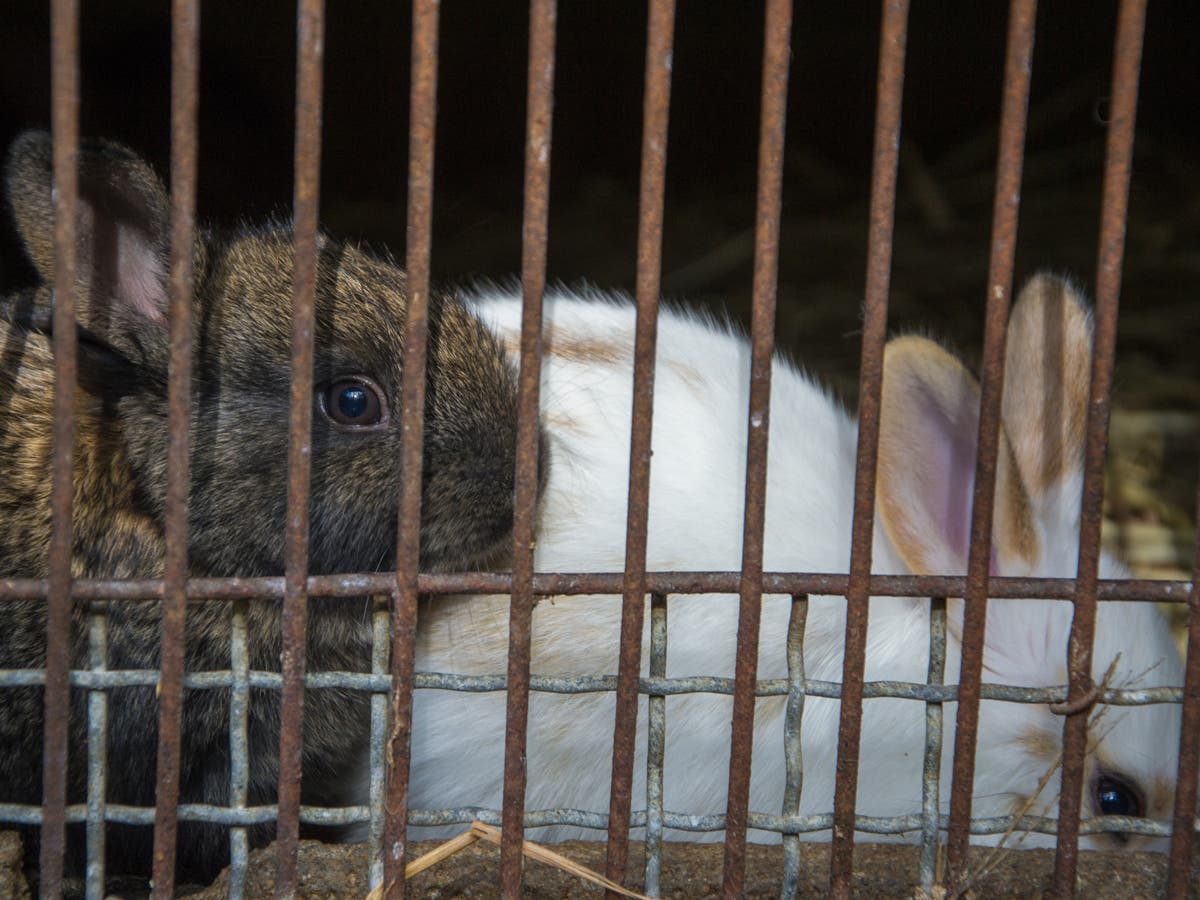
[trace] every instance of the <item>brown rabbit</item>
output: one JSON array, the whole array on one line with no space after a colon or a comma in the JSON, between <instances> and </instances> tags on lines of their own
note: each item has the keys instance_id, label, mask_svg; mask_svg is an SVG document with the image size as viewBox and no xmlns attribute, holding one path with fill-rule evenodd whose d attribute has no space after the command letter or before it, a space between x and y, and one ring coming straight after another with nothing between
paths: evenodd
<instances>
[{"instance_id":1,"label":"brown rabbit","mask_svg":"<svg viewBox=\"0 0 1200 900\"><path fill-rule=\"evenodd\" d=\"M161 182L146 163L120 144L85 143L79 157L77 324L79 337L73 574L78 577L162 577L168 335L166 273L168 200ZM195 249L189 565L196 576L277 575L283 571L293 248L287 224L199 236ZM406 297L404 272L352 245L320 238L316 298L310 568L313 573L375 571L393 566L400 468L399 396ZM511 527L516 408L514 374L500 346L467 309L451 297L437 295L431 303L422 526L423 568L479 567L504 545ZM45 577L47 571L53 378L49 326L54 268L50 136L31 132L19 137L8 153L5 188L22 242L44 283L0 301L0 577ZM304 714L304 803L333 803L347 770L365 750L368 698L361 691L309 690ZM110 690L107 801L150 807L154 804L157 707L153 686ZM223 805L229 803L229 690L198 689L185 692L180 801ZM0 803L41 803L42 688L0 689ZM369 670L370 616L364 601L312 600L307 644L308 670ZM108 668L153 669L159 665L160 609L156 603L114 603L109 607ZM251 804L273 803L278 777L279 693L252 690L249 727ZM41 602L0 603L0 669L40 668L45 664L45 605ZM187 672L230 668L230 604L204 603L189 606L186 636ZM180 823L178 877L208 881L226 861L228 840L223 826ZM250 605L249 646L252 669L279 671L280 605L262 600ZM151 828L112 825L107 840L109 874L149 872ZM68 802L85 799L87 735L83 692L72 693ZM86 666L86 634L77 612L72 633L72 667ZM82 834L71 835L71 868L81 869ZM268 825L254 835L262 843L274 832Z\"/></svg>"}]
</instances>

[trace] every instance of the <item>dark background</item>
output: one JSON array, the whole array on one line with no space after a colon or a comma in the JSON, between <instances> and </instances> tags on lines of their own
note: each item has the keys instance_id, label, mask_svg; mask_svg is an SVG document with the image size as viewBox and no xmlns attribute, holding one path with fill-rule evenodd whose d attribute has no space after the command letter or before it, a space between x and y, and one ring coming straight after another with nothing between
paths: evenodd
<instances>
[{"instance_id":1,"label":"dark background","mask_svg":"<svg viewBox=\"0 0 1200 900\"><path fill-rule=\"evenodd\" d=\"M980 338L1007 3L918 2L911 13L891 320L893 328L927 327L973 352ZM878 3L797 3L790 88L780 281L779 343L852 400L855 394L878 36ZM1136 407L1198 410L1200 255L1200 15L1193 0L1154 0L1149 7L1122 314L1118 403ZM762 3L684 1L677 15L664 262L665 293L727 308L744 320L749 293L762 33ZM645 2L562 0L559 11L549 259L551 278L629 289L634 278ZM528 4L514 0L447 0L442 5L433 262L435 277L451 281L511 275L519 270ZM1039 15L1017 277L1044 266L1072 273L1090 288L1094 275L1101 177L1116 2L1044 3ZM210 2L202 10L199 209L202 219L223 224L288 213L291 200L296 4L273 0ZM332 0L328 6L321 208L325 227L404 257L409 5L390 1ZM113 0L82 4L82 132L122 140L146 154L165 175L169 152L169 4L162 0ZM0 39L0 144L25 127L49 123L49 13L45 0L6 0ZM0 291L31 278L6 222L0 252Z\"/></svg>"}]
</instances>

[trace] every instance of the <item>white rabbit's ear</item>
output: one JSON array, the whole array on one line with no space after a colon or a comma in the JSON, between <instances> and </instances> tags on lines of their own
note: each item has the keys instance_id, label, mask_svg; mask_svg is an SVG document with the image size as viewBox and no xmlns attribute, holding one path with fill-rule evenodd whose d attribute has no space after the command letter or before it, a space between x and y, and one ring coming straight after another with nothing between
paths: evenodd
<instances>
[{"instance_id":1,"label":"white rabbit's ear","mask_svg":"<svg viewBox=\"0 0 1200 900\"><path fill-rule=\"evenodd\" d=\"M1075 523L1079 516L1093 332L1091 314L1081 293L1066 280L1043 273L1032 278L1024 287L1012 309L1007 335L1003 419L1023 482L1039 515Z\"/></svg>"},{"instance_id":2,"label":"white rabbit's ear","mask_svg":"<svg viewBox=\"0 0 1200 900\"><path fill-rule=\"evenodd\" d=\"M914 336L890 340L885 350L878 470L878 508L886 535L908 569L915 574L961 574L966 572L978 432L979 386L960 361L932 341ZM1040 552L1029 502L1017 475L1009 443L1002 430L998 456L992 559L992 570L1033 566Z\"/></svg>"}]
</instances>

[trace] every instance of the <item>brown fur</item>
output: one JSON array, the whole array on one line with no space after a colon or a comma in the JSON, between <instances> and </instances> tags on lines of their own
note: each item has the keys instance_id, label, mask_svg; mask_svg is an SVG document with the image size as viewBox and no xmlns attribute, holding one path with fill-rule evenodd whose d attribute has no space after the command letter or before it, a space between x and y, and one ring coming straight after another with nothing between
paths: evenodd
<instances>
[{"instance_id":1,"label":"brown fur","mask_svg":"<svg viewBox=\"0 0 1200 900\"><path fill-rule=\"evenodd\" d=\"M151 168L122 146L100 142L81 152L77 311L81 332L76 415L73 574L77 577L161 577L164 544L167 339L164 286L167 198ZM195 576L276 575L283 571L293 257L291 229L279 225L196 239L193 313L189 568ZM310 572L378 571L393 566L400 471L400 389L406 292L404 275L393 265L352 246L322 238L318 255L310 523ZM422 565L447 569L477 566L505 544L510 528L516 414L514 377L504 353L479 322L451 297L431 299L422 519ZM44 283L0 303L0 577L43 577L47 574L53 377L48 327L53 273L53 237L48 136L27 133L14 144L7 163L7 193L21 237ZM304 722L304 803L337 803L343 775L365 751L368 699L360 692L317 690L306 695ZM143 806L154 805L157 708L153 687L110 691L108 801ZM191 690L185 695L180 801L228 804L228 690ZM0 690L0 802L41 803L42 690ZM366 602L341 599L310 602L307 655L309 671L370 671L370 618ZM154 603L109 604L108 669L151 669L159 666L159 606ZM330 380L364 374L382 389L392 418L382 429L352 434L332 427L318 400ZM250 804L273 803L278 775L278 691L254 690L250 709ZM36 668L45 664L45 608L39 603L0 603L0 668ZM229 669L230 604L201 602L187 610L186 670ZM177 864L181 878L208 880L226 862L228 838L221 827L180 823ZM281 640L278 603L262 601L250 605L250 667L278 672ZM149 872L151 829L112 825L108 837L109 874ZM69 803L84 800L87 739L84 694L72 695ZM85 611L77 610L72 633L72 667L86 666ZM81 835L73 834L72 863L78 868ZM262 827L253 833L260 843L273 831Z\"/></svg>"},{"instance_id":2,"label":"brown fur","mask_svg":"<svg viewBox=\"0 0 1200 900\"><path fill-rule=\"evenodd\" d=\"M1081 470L1086 425L1092 342L1092 322L1079 294L1068 282L1040 273L1026 284L1014 306L1008 329L1003 404L1003 423L1012 440L1023 479L1031 493L1038 496L1054 486L1066 473Z\"/></svg>"},{"instance_id":3,"label":"brown fur","mask_svg":"<svg viewBox=\"0 0 1200 900\"><path fill-rule=\"evenodd\" d=\"M629 358L632 351L632 341L625 345L619 342L565 337L550 326L543 334L544 355L585 363L612 364L618 363Z\"/></svg>"}]
</instances>

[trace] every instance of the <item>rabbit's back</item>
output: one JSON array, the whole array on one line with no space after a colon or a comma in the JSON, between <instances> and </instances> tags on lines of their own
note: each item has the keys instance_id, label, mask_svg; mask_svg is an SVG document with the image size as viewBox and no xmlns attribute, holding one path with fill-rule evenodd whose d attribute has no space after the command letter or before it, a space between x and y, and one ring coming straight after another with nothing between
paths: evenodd
<instances>
[{"instance_id":1,"label":"rabbit's back","mask_svg":"<svg viewBox=\"0 0 1200 900\"><path fill-rule=\"evenodd\" d=\"M750 347L732 326L705 315L664 305L659 314L656 352L647 564L651 570L726 570L740 567L744 501ZM627 298L616 295L555 293L548 296L544 312L541 409L551 453L550 480L543 499L543 520L554 524L538 533L538 570L568 561L585 571L615 571L624 567L636 310ZM803 570L848 560L848 522L845 487L852 470L856 426L827 391L780 357L773 366L764 562L769 570ZM516 359L520 332L520 297L496 292L476 298L472 304Z\"/></svg>"},{"instance_id":2,"label":"rabbit's back","mask_svg":"<svg viewBox=\"0 0 1200 900\"><path fill-rule=\"evenodd\" d=\"M551 294L545 304L540 405L551 461L540 510L535 562L537 572L622 571L625 559L635 309L624 297ZM741 566L750 347L727 323L665 306L659 315L655 376L647 566L652 571L713 571ZM773 367L764 562L769 571L836 571L847 566L855 424L825 390L780 358ZM413 803L421 808L498 803L504 746L484 733L488 721L503 725L504 696L418 692L414 714ZM600 812L606 806L615 700L612 694L567 695L536 692L530 697L527 809L570 807ZM719 814L724 810L732 697L698 693L668 698L666 806L673 810ZM617 671L621 609L620 596L543 598L534 610L531 671L538 675L595 676ZM504 597L438 598L422 609L416 661L420 670L494 675L506 670L508 598ZM672 596L669 606L668 676L733 676L739 599L732 595ZM752 791L755 809L773 809L782 789L782 698L760 702ZM840 678L841 619L834 600L815 597L807 644L812 648L809 678ZM783 649L791 600L764 597L759 677L785 677ZM520 298L493 292L472 302L515 359L520 327ZM465 765L449 767L434 748L457 740ZM826 792L815 774L810 792L814 809L832 795L832 771ZM589 832L558 826L536 835L548 839L587 836ZM807 714L814 730L837 711L815 703ZM644 796L644 737L634 775L634 796ZM812 770L832 769L831 759L819 745L813 749ZM648 636L643 642L642 673L648 673ZM717 839L711 832L691 834L691 839Z\"/></svg>"},{"instance_id":3,"label":"rabbit's back","mask_svg":"<svg viewBox=\"0 0 1200 900\"><path fill-rule=\"evenodd\" d=\"M552 452L535 557L537 571L622 571L624 564L635 311L627 300L551 294L545 306L541 404ZM749 362L749 344L718 323L667 308L659 313L647 567L653 570L709 571L740 568ZM904 337L888 343L872 571L893 574L964 574L977 433L978 385L962 363L930 340ZM857 428L826 393L778 359L773 367L764 566L767 571L847 572ZM1083 448L1050 442L1060 423L1032 420L1019 408L1005 414L1005 429L1026 428L1022 441L1002 440L992 570L997 575L1073 576L1078 544L1078 509L1059 515L1060 484L1038 482L1036 464L1078 479ZM499 805L504 696L418 692L415 706L413 800L421 806ZM564 695L535 692L530 699L527 808L607 809L615 702L613 694ZM976 815L1052 814L1056 755L1061 752L1061 719L1044 704L985 702L981 711L975 792ZM1087 761L1086 816L1111 810L1112 783L1128 784L1137 814L1159 821L1169 817L1179 711L1159 706L1136 710L1112 709ZM665 808L692 816L725 811L731 697L699 692L667 697ZM863 704L857 810L868 816L910 815L920 812L926 705L916 700L878 698ZM990 602L984 680L1037 687L1064 684L1070 607L1038 599ZM569 676L611 674L618 668L620 597L559 597L540 599L533 616L532 673ZM416 664L423 670L502 674L507 653L507 597L434 599L423 612ZM1121 652L1114 686L1178 686L1182 670L1165 625L1148 604L1109 604L1100 612L1095 678ZM738 598L673 595L668 602L667 675L730 677L734 670ZM1026 323L1064 322L1082 334L1083 301L1063 283L1042 277L1023 290L1010 327L1008 380L1029 396L1059 392L1042 360L1059 336L1029 334ZM865 676L868 681L926 682L930 639L928 599L879 597L871 600ZM808 696L802 726L804 773L801 813L829 813L833 801L840 705L836 699ZM757 701L750 808L776 814L783 798L783 697ZM809 597L804 660L808 680L842 682L846 599ZM758 678L783 678L790 598L763 597ZM515 351L520 325L520 299L494 292L477 301L483 317ZM960 661L961 603L951 598L945 673L951 681ZM645 697L640 698L634 805L644 793ZM954 739L951 711L942 746L943 779L950 782ZM1086 371L1089 331L1075 341L1071 371ZM558 826L538 836L555 839L595 833ZM437 747L454 746L459 764L449 768ZM1092 836L1090 846L1117 846L1123 839ZM1127 574L1106 557L1102 575ZM1066 399L1073 411L1087 399L1077 391ZM647 672L648 644L643 632L642 673Z\"/></svg>"}]
</instances>

